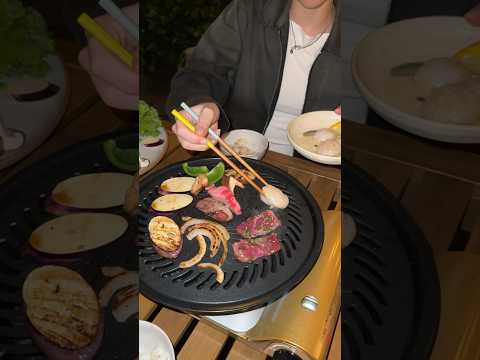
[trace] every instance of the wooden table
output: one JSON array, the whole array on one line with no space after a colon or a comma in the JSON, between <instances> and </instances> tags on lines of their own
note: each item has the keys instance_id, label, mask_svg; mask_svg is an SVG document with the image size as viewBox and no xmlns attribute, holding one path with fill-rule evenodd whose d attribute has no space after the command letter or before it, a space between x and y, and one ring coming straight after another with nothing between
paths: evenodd
<instances>
[{"instance_id":1,"label":"wooden table","mask_svg":"<svg viewBox=\"0 0 480 360\"><path fill-rule=\"evenodd\" d=\"M202 360L226 359L231 360L256 360L265 359L266 355L256 350L249 344L240 340L236 340L223 331L209 325L203 320L198 320L188 315L165 308L141 296L139 318L155 323L165 330L174 344L178 360L200 359L200 354ZM264 157L265 161L283 169L296 178L312 193L322 210L340 209L340 190L341 172L339 168L320 165L303 159L294 158L271 152ZM166 156L162 161L152 172L179 161L189 159L192 155L180 147L175 136L170 133L169 142L169 148ZM328 360L340 360L340 321L338 321L334 337L329 351Z\"/></svg>"},{"instance_id":2,"label":"wooden table","mask_svg":"<svg viewBox=\"0 0 480 360\"><path fill-rule=\"evenodd\" d=\"M468 152L453 150L447 146L435 145L396 133L354 123L348 122L343 127L343 157L358 165L382 183L393 194L397 197L419 225L433 249L436 256L452 250L461 250L480 252L480 155Z\"/></svg>"}]
</instances>

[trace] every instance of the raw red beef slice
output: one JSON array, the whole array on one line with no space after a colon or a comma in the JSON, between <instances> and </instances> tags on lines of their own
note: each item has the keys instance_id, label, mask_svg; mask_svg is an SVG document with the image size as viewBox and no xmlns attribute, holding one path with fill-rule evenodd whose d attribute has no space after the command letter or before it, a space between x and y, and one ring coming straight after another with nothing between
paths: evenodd
<instances>
[{"instance_id":1,"label":"raw red beef slice","mask_svg":"<svg viewBox=\"0 0 480 360\"><path fill-rule=\"evenodd\" d=\"M233 244L234 255L237 260L241 262L252 262L259 258L263 257L268 256L277 252L280 251L281 247L280 243L276 234L272 234L267 236L258 238L253 240L247 240L243 239Z\"/></svg>"},{"instance_id":2,"label":"raw red beef slice","mask_svg":"<svg viewBox=\"0 0 480 360\"><path fill-rule=\"evenodd\" d=\"M213 198L223 203L231 209L235 215L241 215L241 207L231 191L225 186L221 186L217 187L212 187L208 190L208 194Z\"/></svg>"},{"instance_id":3,"label":"raw red beef slice","mask_svg":"<svg viewBox=\"0 0 480 360\"><path fill-rule=\"evenodd\" d=\"M245 221L237 226L236 231L243 237L248 238L252 238L265 235L273 231L279 227L281 223L275 213L271 210L267 210L259 214L249 218Z\"/></svg>"}]
</instances>

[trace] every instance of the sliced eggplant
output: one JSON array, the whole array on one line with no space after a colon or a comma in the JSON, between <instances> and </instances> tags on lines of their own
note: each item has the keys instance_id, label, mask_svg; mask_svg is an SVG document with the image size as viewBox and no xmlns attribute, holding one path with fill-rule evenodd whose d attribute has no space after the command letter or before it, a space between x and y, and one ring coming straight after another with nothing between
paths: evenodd
<instances>
[{"instance_id":1,"label":"sliced eggplant","mask_svg":"<svg viewBox=\"0 0 480 360\"><path fill-rule=\"evenodd\" d=\"M152 209L158 212L167 212L176 211L180 209L185 208L193 202L193 197L187 194L171 194L165 195L160 197L153 201L151 205Z\"/></svg>"},{"instance_id":2,"label":"sliced eggplant","mask_svg":"<svg viewBox=\"0 0 480 360\"><path fill-rule=\"evenodd\" d=\"M132 184L133 178L131 175L116 173L98 173L83 175L73 177L59 183L52 192L52 200L59 204L72 208L83 209L104 209L123 205L126 193Z\"/></svg>"},{"instance_id":3,"label":"sliced eggplant","mask_svg":"<svg viewBox=\"0 0 480 360\"><path fill-rule=\"evenodd\" d=\"M195 182L195 178L191 177L175 177L177 178L172 178L165 181L161 184L160 189L167 192L176 193L181 193L190 192Z\"/></svg>"},{"instance_id":4,"label":"sliced eggplant","mask_svg":"<svg viewBox=\"0 0 480 360\"><path fill-rule=\"evenodd\" d=\"M27 277L22 288L23 299L26 306L26 313L29 321L35 330L59 348L71 350L78 350L86 347L95 342L101 322L101 309L94 291L81 275L65 267L49 265L34 269Z\"/></svg>"},{"instance_id":5,"label":"sliced eggplant","mask_svg":"<svg viewBox=\"0 0 480 360\"><path fill-rule=\"evenodd\" d=\"M108 244L118 239L124 234L128 227L127 221L122 217L118 215L99 213L80 213L78 214L72 214L59 217L45 223L32 232L29 241L30 246L34 249L42 253L61 255L65 255L74 254L95 249Z\"/></svg>"}]
</instances>

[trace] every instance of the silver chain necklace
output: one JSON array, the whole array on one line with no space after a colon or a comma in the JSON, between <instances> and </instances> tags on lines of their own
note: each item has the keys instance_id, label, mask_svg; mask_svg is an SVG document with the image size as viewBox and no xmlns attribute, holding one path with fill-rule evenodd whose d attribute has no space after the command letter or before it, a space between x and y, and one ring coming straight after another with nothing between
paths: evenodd
<instances>
[{"instance_id":1,"label":"silver chain necklace","mask_svg":"<svg viewBox=\"0 0 480 360\"><path fill-rule=\"evenodd\" d=\"M294 41L294 46L290 49L290 53L293 54L295 50L302 50L308 48L313 45L320 40L320 39L325 33L328 30L329 26L328 24L325 29L318 35L309 43L308 44L303 46L297 45L296 37L295 34L294 25L292 20L290 20L290 27L292 30L293 37Z\"/></svg>"}]
</instances>

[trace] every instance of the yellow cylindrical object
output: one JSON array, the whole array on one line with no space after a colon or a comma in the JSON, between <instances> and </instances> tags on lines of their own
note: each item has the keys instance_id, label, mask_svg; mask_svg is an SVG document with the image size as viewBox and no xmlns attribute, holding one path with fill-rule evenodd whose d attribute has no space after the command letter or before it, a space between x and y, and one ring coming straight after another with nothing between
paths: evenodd
<instances>
[{"instance_id":1,"label":"yellow cylindrical object","mask_svg":"<svg viewBox=\"0 0 480 360\"><path fill-rule=\"evenodd\" d=\"M129 52L115 39L107 32L94 20L90 16L85 13L83 13L78 17L77 21L84 29L107 49L115 55L122 61L130 67L134 66L133 65L133 55Z\"/></svg>"},{"instance_id":2,"label":"yellow cylindrical object","mask_svg":"<svg viewBox=\"0 0 480 360\"><path fill-rule=\"evenodd\" d=\"M195 133L196 130L194 126L189 120L176 110L175 109L171 112L174 117L185 125L188 129L194 133ZM210 140L207 140L207 144L209 148L212 148L214 146L213 143L212 144Z\"/></svg>"},{"instance_id":3,"label":"yellow cylindrical object","mask_svg":"<svg viewBox=\"0 0 480 360\"><path fill-rule=\"evenodd\" d=\"M454 59L458 60L462 60L468 57L479 57L480 59L480 41L478 41L464 48L459 51L454 55Z\"/></svg>"},{"instance_id":4,"label":"yellow cylindrical object","mask_svg":"<svg viewBox=\"0 0 480 360\"><path fill-rule=\"evenodd\" d=\"M466 67L475 73L480 74L480 40L462 49L456 53L452 58L462 63Z\"/></svg>"}]
</instances>

